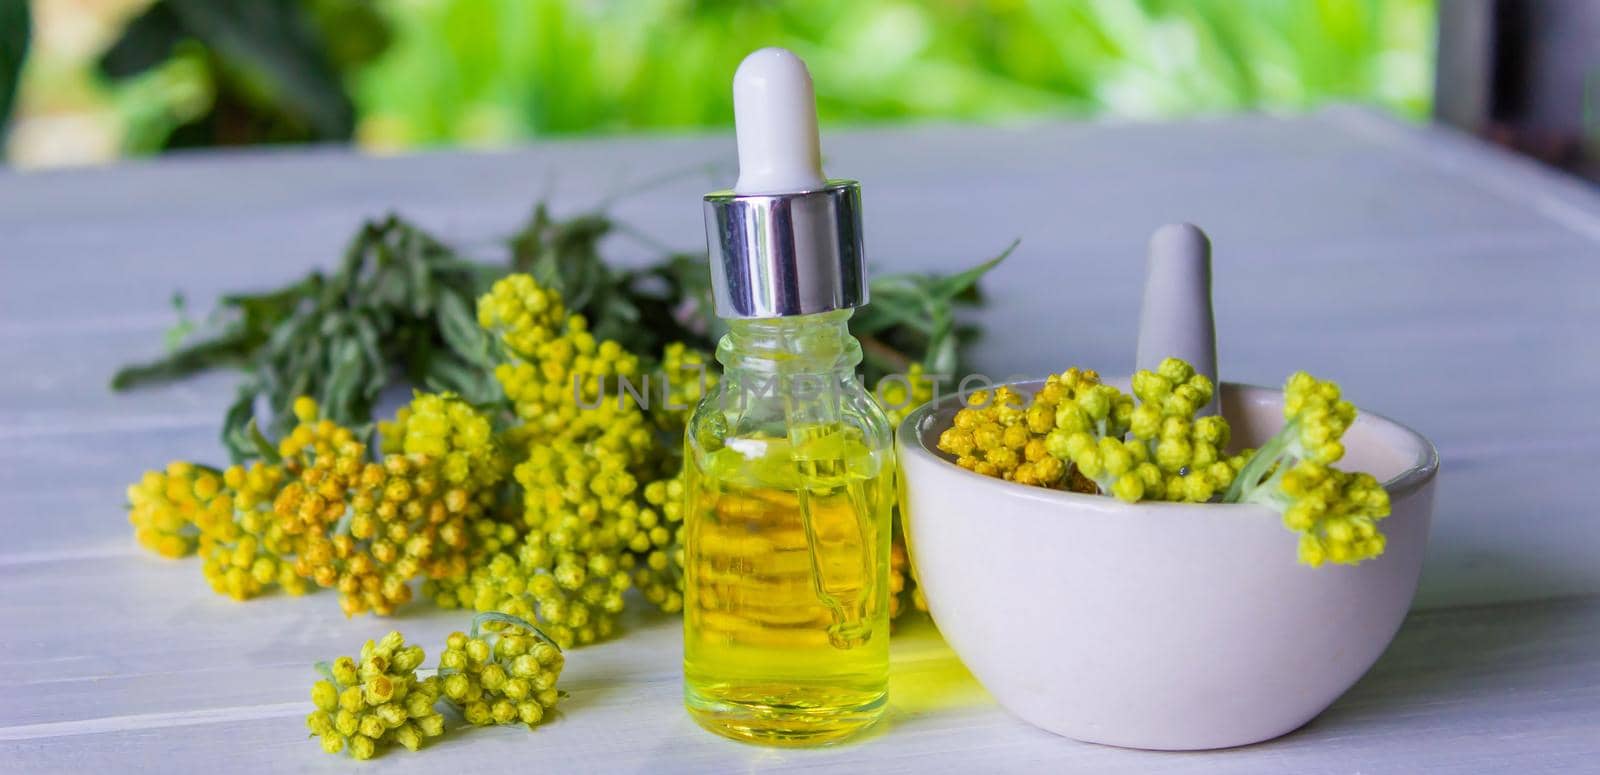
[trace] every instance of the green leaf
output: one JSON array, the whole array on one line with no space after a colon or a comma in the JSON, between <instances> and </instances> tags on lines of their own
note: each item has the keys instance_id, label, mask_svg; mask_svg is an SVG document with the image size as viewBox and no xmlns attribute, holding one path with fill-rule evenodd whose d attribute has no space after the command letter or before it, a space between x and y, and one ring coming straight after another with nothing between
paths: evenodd
<instances>
[{"instance_id":1,"label":"green leaf","mask_svg":"<svg viewBox=\"0 0 1600 775\"><path fill-rule=\"evenodd\" d=\"M276 447L259 429L254 419L250 419L247 428L247 432L256 453L261 459L270 464L282 464L282 459Z\"/></svg>"},{"instance_id":2,"label":"green leaf","mask_svg":"<svg viewBox=\"0 0 1600 775\"><path fill-rule=\"evenodd\" d=\"M359 342L342 339L329 351L333 357L332 371L324 387L321 404L325 407L329 416L344 424L358 422L371 418L364 410L370 406L370 402L362 400L365 396L365 364Z\"/></svg>"},{"instance_id":3,"label":"green leaf","mask_svg":"<svg viewBox=\"0 0 1600 775\"><path fill-rule=\"evenodd\" d=\"M229 451L231 458L237 462L255 457L254 445L248 430L254 427L254 404L259 391L257 385L252 381L248 381L239 387L235 400L225 412L221 436L222 442Z\"/></svg>"},{"instance_id":4,"label":"green leaf","mask_svg":"<svg viewBox=\"0 0 1600 775\"><path fill-rule=\"evenodd\" d=\"M950 300L974 287L980 278L1008 258L1020 244L1019 237L997 256L976 266L957 274L933 279L927 291L934 297Z\"/></svg>"},{"instance_id":5,"label":"green leaf","mask_svg":"<svg viewBox=\"0 0 1600 775\"><path fill-rule=\"evenodd\" d=\"M440 333L445 343L450 349L459 354L468 362L476 364L483 368L493 368L489 356L489 337L478 325L466 302L456 293L445 293L440 297L437 309Z\"/></svg>"},{"instance_id":6,"label":"green leaf","mask_svg":"<svg viewBox=\"0 0 1600 775\"><path fill-rule=\"evenodd\" d=\"M400 255L408 277L411 294L410 310L419 319L428 316L432 310L436 293L431 269L424 254L427 247L422 237L414 230L407 228L400 232Z\"/></svg>"},{"instance_id":7,"label":"green leaf","mask_svg":"<svg viewBox=\"0 0 1600 775\"><path fill-rule=\"evenodd\" d=\"M932 335L934 325L927 318L927 298L917 298L893 293L880 298L873 298L867 308L877 307L876 315L881 316L885 322L878 325L876 331L890 326L904 326L920 332L926 335Z\"/></svg>"},{"instance_id":8,"label":"green leaf","mask_svg":"<svg viewBox=\"0 0 1600 775\"><path fill-rule=\"evenodd\" d=\"M28 0L0 0L0 130L6 128L17 91L29 45L31 22ZM0 131L0 138L4 138L4 132Z\"/></svg>"},{"instance_id":9,"label":"green leaf","mask_svg":"<svg viewBox=\"0 0 1600 775\"><path fill-rule=\"evenodd\" d=\"M110 385L113 390L122 391L147 384L166 382L224 365L239 365L246 362L250 353L259 343L255 332L243 329L230 329L220 335L182 347L163 358L152 361L124 366L114 373Z\"/></svg>"},{"instance_id":10,"label":"green leaf","mask_svg":"<svg viewBox=\"0 0 1600 775\"><path fill-rule=\"evenodd\" d=\"M366 366L367 378L361 387L362 394L375 398L382 390L387 381L389 365L381 350L379 331L371 316L364 310L357 310L350 318Z\"/></svg>"},{"instance_id":11,"label":"green leaf","mask_svg":"<svg viewBox=\"0 0 1600 775\"><path fill-rule=\"evenodd\" d=\"M944 334L930 339L923 361L925 371L930 374L953 375L957 373L959 360L958 337L950 335L948 331Z\"/></svg>"},{"instance_id":12,"label":"green leaf","mask_svg":"<svg viewBox=\"0 0 1600 775\"><path fill-rule=\"evenodd\" d=\"M177 322L167 330L164 337L168 351L175 350L182 345L183 340L189 336L195 328L195 323L187 316L186 301L184 295L180 292L175 292L171 299L171 304L178 318Z\"/></svg>"},{"instance_id":13,"label":"green leaf","mask_svg":"<svg viewBox=\"0 0 1600 775\"><path fill-rule=\"evenodd\" d=\"M437 353L428 360L420 381L428 390L435 392L452 392L461 396L470 403L478 404L497 403L501 398L497 382L493 380L492 373L465 362L447 353Z\"/></svg>"}]
</instances>

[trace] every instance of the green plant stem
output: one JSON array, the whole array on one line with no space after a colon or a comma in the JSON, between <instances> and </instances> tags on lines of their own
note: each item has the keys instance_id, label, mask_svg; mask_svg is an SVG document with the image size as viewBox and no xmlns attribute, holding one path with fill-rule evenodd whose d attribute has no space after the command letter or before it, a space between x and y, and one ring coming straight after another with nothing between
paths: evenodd
<instances>
[{"instance_id":1,"label":"green plant stem","mask_svg":"<svg viewBox=\"0 0 1600 775\"><path fill-rule=\"evenodd\" d=\"M1272 466L1281 462L1280 459L1298 432L1299 426L1298 421L1290 421L1258 449L1246 463L1230 485L1221 502L1228 503L1238 503L1257 489L1261 479Z\"/></svg>"}]
</instances>

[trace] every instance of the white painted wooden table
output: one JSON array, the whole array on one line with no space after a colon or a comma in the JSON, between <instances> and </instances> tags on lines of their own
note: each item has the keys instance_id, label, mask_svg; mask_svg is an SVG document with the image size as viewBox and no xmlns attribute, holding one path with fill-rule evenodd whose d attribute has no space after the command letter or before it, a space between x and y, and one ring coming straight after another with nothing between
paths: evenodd
<instances>
[{"instance_id":1,"label":"white painted wooden table","mask_svg":"<svg viewBox=\"0 0 1600 775\"><path fill-rule=\"evenodd\" d=\"M1363 112L1337 110L1301 119L1242 118L1170 125L1041 125L1004 129L942 128L835 133L825 142L832 172L864 180L870 254L879 269L956 269L1023 236L1019 253L988 281L990 340L976 361L990 374L1034 374L1076 363L1122 372L1131 366L1143 244L1152 227L1181 218L1205 225L1215 240L1222 369L1231 379L1273 384L1295 367L1339 378L1358 405L1408 422L1436 441L1444 462L1433 538L1415 612L1373 672L1319 720L1276 742L1223 752L1161 755L1081 744L1026 727L995 706L923 620L896 635L890 720L872 737L828 751L774 751L734 744L697 731L680 710L677 620L632 618L626 637L572 654L563 681L572 698L545 728L469 730L445 737L421 754L396 752L379 759L385 771L703 771L783 768L929 772L1014 770L1388 772L1600 769L1600 526L1594 499L1600 441L1600 198L1594 190L1445 132L1400 125ZM104 387L117 362L158 352L171 290L182 287L202 310L220 291L270 285L333 262L360 218L397 208L454 241L488 251L544 192L569 212L684 165L729 160L729 136L552 143L504 154L450 153L377 160L332 150L184 156L104 170L0 176L0 730L0 771L351 769L304 738L311 667L397 625L432 651L464 618L422 609L393 620L344 620L331 596L232 603L209 592L194 562L167 562L137 551L126 526L122 489L143 470L179 456L222 458L214 435L234 378L225 374L118 397ZM615 214L673 245L701 242L699 194L714 181L692 176L622 200ZM618 241L617 254L642 257L642 249Z\"/></svg>"}]
</instances>

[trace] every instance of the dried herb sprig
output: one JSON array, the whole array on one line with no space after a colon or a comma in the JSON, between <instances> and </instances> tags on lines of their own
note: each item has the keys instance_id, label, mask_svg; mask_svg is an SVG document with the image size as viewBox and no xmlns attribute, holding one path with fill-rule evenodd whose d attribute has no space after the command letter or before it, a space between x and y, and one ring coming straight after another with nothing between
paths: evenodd
<instances>
[{"instance_id":1,"label":"dried herb sprig","mask_svg":"<svg viewBox=\"0 0 1600 775\"><path fill-rule=\"evenodd\" d=\"M245 376L223 423L223 441L236 461L256 456L249 426L263 397L271 411L270 434L279 437L295 423L291 405L298 396L315 397L327 418L350 428L370 427L375 403L387 386L404 383L457 394L477 405L505 400L492 376L496 353L473 315L477 298L508 272L525 272L562 295L571 311L584 314L598 338L616 340L633 353L654 354L674 341L709 350L723 331L711 310L709 273L703 256L665 251L660 261L638 268L619 268L605 262L598 243L611 233L633 233L598 211L558 220L542 202L508 242L508 260L501 264L471 260L397 214L363 224L347 249L337 273L314 272L291 284L264 293L223 296L205 332L154 361L125 366L113 376L115 390L167 382L224 366L243 369ZM975 332L956 323L955 307L980 303L976 282L1011 251L958 274L946 276L916 273L879 276L871 285L872 303L853 318L850 329L866 346L865 377L869 383L919 362L928 373L953 374L959 367L959 349Z\"/></svg>"},{"instance_id":2,"label":"dried herb sprig","mask_svg":"<svg viewBox=\"0 0 1600 775\"><path fill-rule=\"evenodd\" d=\"M916 353L915 361L929 374L956 375L961 367L961 347L976 337L978 331L974 327L959 325L955 315L956 308L981 304L978 280L1013 252L1021 241L1015 241L997 256L962 272L947 276L928 273L904 273L880 276L871 282L869 304L857 312L850 324L851 333L863 342L867 384L874 384L883 374L904 372L911 364L904 354Z\"/></svg>"},{"instance_id":3,"label":"dried herb sprig","mask_svg":"<svg viewBox=\"0 0 1600 775\"><path fill-rule=\"evenodd\" d=\"M168 381L218 367L237 366L247 372L224 422L223 441L237 460L254 455L254 447L247 432L258 397L266 397L272 413L271 435L282 435L294 421L291 405L297 396L313 396L333 421L357 427L371 424L374 404L384 387L402 378L434 389L454 392L473 401L493 400L498 391L490 377L489 341L477 326L472 312L478 295L505 270L467 260L406 220L394 215L364 224L346 251L339 268L331 277L317 271L294 283L265 293L225 295L214 318L222 322L213 334L181 346L162 359L121 369L112 380L114 390Z\"/></svg>"}]
</instances>

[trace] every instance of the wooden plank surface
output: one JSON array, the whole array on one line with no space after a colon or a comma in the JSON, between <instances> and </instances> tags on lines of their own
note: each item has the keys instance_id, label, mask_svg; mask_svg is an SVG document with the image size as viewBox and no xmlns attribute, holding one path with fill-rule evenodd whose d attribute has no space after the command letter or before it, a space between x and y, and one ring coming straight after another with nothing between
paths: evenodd
<instances>
[{"instance_id":1,"label":"wooden plank surface","mask_svg":"<svg viewBox=\"0 0 1600 775\"><path fill-rule=\"evenodd\" d=\"M1084 363L1115 373L1131 366L1144 239L1157 224L1182 218L1202 224L1215 239L1221 366L1227 379L1272 384L1297 367L1337 376L1357 404L1415 426L1439 445L1443 465L1434 532L1415 613L1372 675L1308 728L1273 743L1213 754L1146 754L1075 743L1034 730L995 707L925 622L911 622L896 640L892 722L864 741L825 752L774 752L725 742L696 731L679 710L676 621L639 615L625 638L573 654L564 682L574 694L558 721L534 733L474 729L418 754L385 756L386 766L435 770L474 763L654 771L841 767L928 771L1042 767L1104 771L1464 771L1593 767L1600 754L1600 521L1587 494L1600 438L1600 344L1600 199L1591 189L1442 131L1399 125L1364 112L1338 110L1298 119L1254 117L1171 124L1050 124L981 129L943 126L833 133L824 142L831 172L864 180L869 254L877 271L960 268L1022 236L1024 245L990 280L978 366L997 377ZM701 240L698 194L731 180L730 137L554 142L508 153L444 153L375 160L335 150L190 155L102 170L0 176L0 518L0 663L0 770L169 769L216 765L259 772L348 766L302 738L310 665L397 625L426 645L462 624L457 617L420 609L392 621L343 619L330 595L233 604L210 593L193 562L169 563L138 553L128 534L121 491L140 471L179 456L220 457L215 428L233 381L226 374L116 397L103 386L118 362L158 353L170 292L181 287L200 310L221 291L276 284L334 260L360 218L396 209L488 259L540 194L571 213L613 198L616 216L662 242L693 249ZM646 257L647 248L620 236L606 248L627 261Z\"/></svg>"}]
</instances>

